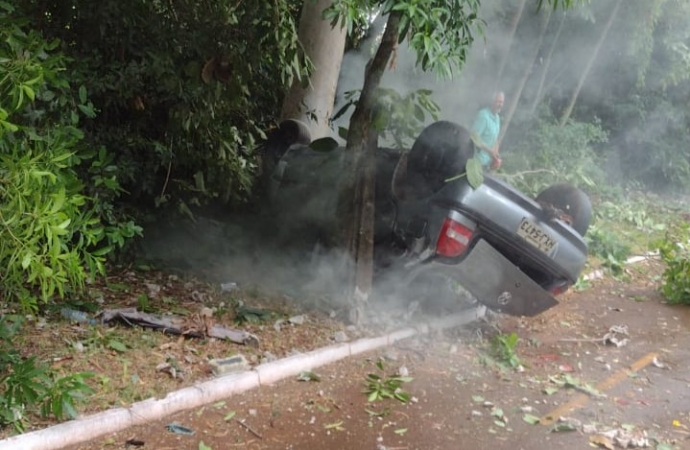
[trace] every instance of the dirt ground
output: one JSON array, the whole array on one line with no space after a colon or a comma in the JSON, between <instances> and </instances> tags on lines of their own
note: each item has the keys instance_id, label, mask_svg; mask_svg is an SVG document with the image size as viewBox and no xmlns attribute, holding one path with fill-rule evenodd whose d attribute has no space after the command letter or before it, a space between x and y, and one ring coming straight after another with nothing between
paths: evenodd
<instances>
[{"instance_id":1,"label":"dirt ground","mask_svg":"<svg viewBox=\"0 0 690 450\"><path fill-rule=\"evenodd\" d=\"M169 449L354 449L391 450L481 448L504 449L650 448L660 450L690 448L690 308L665 305L657 291L660 263L649 260L630 267L625 280L603 279L594 281L589 289L561 296L561 304L533 319L499 317L486 324L408 339L391 348L351 358L314 370L321 381L287 380L155 422L109 435L69 450L136 448ZM365 393L367 374L388 375L406 371L413 380L401 386L412 398L407 404L393 399L369 402ZM506 368L487 356L488 338L497 328L505 334L516 333L519 339L515 354L522 364L516 369ZM174 433L166 427L175 423L194 431L193 436ZM375 365L381 359L384 373Z\"/></svg>"}]
</instances>

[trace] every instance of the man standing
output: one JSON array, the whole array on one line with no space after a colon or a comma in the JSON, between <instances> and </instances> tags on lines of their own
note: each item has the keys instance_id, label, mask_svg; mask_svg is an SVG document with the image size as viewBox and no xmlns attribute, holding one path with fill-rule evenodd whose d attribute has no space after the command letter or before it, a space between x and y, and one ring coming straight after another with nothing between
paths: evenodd
<instances>
[{"instance_id":1,"label":"man standing","mask_svg":"<svg viewBox=\"0 0 690 450\"><path fill-rule=\"evenodd\" d=\"M494 170L499 168L502 162L499 156L499 144L498 139L500 132L500 112L504 103L505 97L503 92L497 92L493 94L491 106L482 108L478 113L472 127L472 139L478 151L477 156L483 167L489 167Z\"/></svg>"}]
</instances>

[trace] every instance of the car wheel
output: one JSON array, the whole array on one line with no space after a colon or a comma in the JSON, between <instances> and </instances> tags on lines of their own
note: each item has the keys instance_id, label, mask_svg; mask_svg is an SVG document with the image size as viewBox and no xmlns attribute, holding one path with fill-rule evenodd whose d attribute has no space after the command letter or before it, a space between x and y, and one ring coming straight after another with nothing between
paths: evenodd
<instances>
[{"instance_id":1,"label":"car wheel","mask_svg":"<svg viewBox=\"0 0 690 450\"><path fill-rule=\"evenodd\" d=\"M309 145L311 142L311 136L308 125L301 121L294 119L286 119L281 122L279 126L280 136L281 140L288 146L295 144Z\"/></svg>"},{"instance_id":2,"label":"car wheel","mask_svg":"<svg viewBox=\"0 0 690 450\"><path fill-rule=\"evenodd\" d=\"M570 224L572 228L582 236L584 236L591 222L591 203L588 196L584 192L577 188L568 184L557 184L551 186L543 191L536 197L536 201L542 205L542 208L549 209L555 208L557 217L562 219ZM559 217L559 212L564 215Z\"/></svg>"},{"instance_id":3,"label":"car wheel","mask_svg":"<svg viewBox=\"0 0 690 450\"><path fill-rule=\"evenodd\" d=\"M424 191L436 192L442 187L446 179L463 173L467 162L474 154L474 145L471 139L471 133L464 127L451 121L437 121L428 126L420 133L408 155L407 162L407 179L412 189L416 187Z\"/></svg>"}]
</instances>

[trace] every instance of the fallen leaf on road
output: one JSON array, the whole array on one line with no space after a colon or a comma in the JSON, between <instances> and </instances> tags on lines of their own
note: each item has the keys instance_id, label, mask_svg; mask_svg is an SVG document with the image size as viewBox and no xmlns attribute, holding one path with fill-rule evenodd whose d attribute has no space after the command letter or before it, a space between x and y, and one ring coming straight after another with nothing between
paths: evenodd
<instances>
[{"instance_id":1,"label":"fallen leaf on road","mask_svg":"<svg viewBox=\"0 0 690 450\"><path fill-rule=\"evenodd\" d=\"M523 420L529 424L535 425L533 424L538 424L540 421L539 417L536 416L531 414L526 414L523 416Z\"/></svg>"},{"instance_id":2,"label":"fallen leaf on road","mask_svg":"<svg viewBox=\"0 0 690 450\"><path fill-rule=\"evenodd\" d=\"M343 421L339 421L334 423L326 424L325 423L324 428L328 430L333 429L340 431L344 431L345 429L346 428L342 427L343 423Z\"/></svg>"}]
</instances>

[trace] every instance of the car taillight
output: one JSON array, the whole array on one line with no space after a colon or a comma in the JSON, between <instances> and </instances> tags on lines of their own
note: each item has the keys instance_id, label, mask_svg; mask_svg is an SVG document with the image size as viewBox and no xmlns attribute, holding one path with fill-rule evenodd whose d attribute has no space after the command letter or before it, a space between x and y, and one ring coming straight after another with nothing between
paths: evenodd
<instances>
[{"instance_id":1,"label":"car taillight","mask_svg":"<svg viewBox=\"0 0 690 450\"><path fill-rule=\"evenodd\" d=\"M474 230L450 218L445 218L436 247L436 251L440 256L449 257L456 257L462 254L468 248Z\"/></svg>"}]
</instances>

